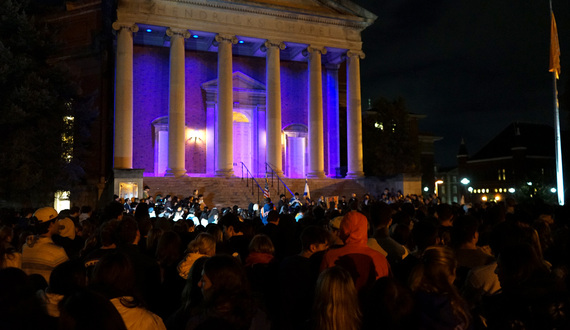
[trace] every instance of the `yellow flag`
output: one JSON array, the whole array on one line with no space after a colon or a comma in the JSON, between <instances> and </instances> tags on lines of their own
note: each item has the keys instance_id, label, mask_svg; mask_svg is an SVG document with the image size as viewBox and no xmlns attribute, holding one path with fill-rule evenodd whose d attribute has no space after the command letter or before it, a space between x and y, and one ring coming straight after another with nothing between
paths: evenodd
<instances>
[{"instance_id":1,"label":"yellow flag","mask_svg":"<svg viewBox=\"0 0 570 330\"><path fill-rule=\"evenodd\" d=\"M560 49L558 36L556 24L553 12L551 10L551 35L550 56L550 60L549 71L555 73L556 79L560 79L559 78L561 70L560 61Z\"/></svg>"}]
</instances>

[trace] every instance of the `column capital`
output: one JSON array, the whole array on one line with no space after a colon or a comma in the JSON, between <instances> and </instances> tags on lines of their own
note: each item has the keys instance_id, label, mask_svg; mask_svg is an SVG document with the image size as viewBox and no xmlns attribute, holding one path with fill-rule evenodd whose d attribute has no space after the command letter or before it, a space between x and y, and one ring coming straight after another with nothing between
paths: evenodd
<instances>
[{"instance_id":1,"label":"column capital","mask_svg":"<svg viewBox=\"0 0 570 330\"><path fill-rule=\"evenodd\" d=\"M219 43L222 42L228 42L232 44L237 44L238 40L236 36L235 35L225 34L217 34L215 37L215 42Z\"/></svg>"},{"instance_id":2,"label":"column capital","mask_svg":"<svg viewBox=\"0 0 570 330\"><path fill-rule=\"evenodd\" d=\"M186 39L190 37L190 33L187 29L173 28L168 28L166 31L166 35L170 37L177 35Z\"/></svg>"},{"instance_id":3,"label":"column capital","mask_svg":"<svg viewBox=\"0 0 570 330\"><path fill-rule=\"evenodd\" d=\"M319 52L323 55L327 53L327 49L324 46L308 45L306 49L302 52L304 56L308 56L309 54L310 53L315 52Z\"/></svg>"},{"instance_id":4,"label":"column capital","mask_svg":"<svg viewBox=\"0 0 570 330\"><path fill-rule=\"evenodd\" d=\"M122 29L129 29L131 33L132 32L138 32L139 28L138 25L137 25L133 23L126 23L117 21L113 23L112 24L112 28L117 31L118 31Z\"/></svg>"},{"instance_id":5,"label":"column capital","mask_svg":"<svg viewBox=\"0 0 570 330\"><path fill-rule=\"evenodd\" d=\"M361 50L348 50L346 54L347 57L352 57L357 56L361 59L364 59L365 57L365 55L363 51Z\"/></svg>"},{"instance_id":6,"label":"column capital","mask_svg":"<svg viewBox=\"0 0 570 330\"><path fill-rule=\"evenodd\" d=\"M271 48L273 47L283 50L287 47L286 46L282 41L270 40L266 40L261 48L262 51L266 51L268 49L266 48Z\"/></svg>"}]
</instances>

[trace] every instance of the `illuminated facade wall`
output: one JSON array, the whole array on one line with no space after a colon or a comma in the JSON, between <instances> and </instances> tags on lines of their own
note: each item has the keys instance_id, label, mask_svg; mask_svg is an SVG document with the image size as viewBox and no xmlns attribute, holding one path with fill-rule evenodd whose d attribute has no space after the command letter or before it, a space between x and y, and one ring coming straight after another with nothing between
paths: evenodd
<instances>
[{"instance_id":1,"label":"illuminated facade wall","mask_svg":"<svg viewBox=\"0 0 570 330\"><path fill-rule=\"evenodd\" d=\"M134 46L133 93L134 128L133 137L133 168L144 168L146 176L155 176L155 145L156 141L155 130L152 123L158 118L168 116L169 68L169 48ZM186 51L186 125L189 129L201 131L204 135L207 128L207 113L204 92L201 86L205 82L216 79L216 68L217 58L215 53ZM307 64L303 62L283 61L281 65L282 103L282 129L294 125L307 126ZM207 145L205 139L201 140L192 139L186 143L186 169L188 174L209 174L207 168ZM252 57L234 57L234 72L240 72L265 84L265 59ZM338 86L324 85L323 94L327 96L332 95L338 97ZM234 100L235 110L239 112L239 100ZM328 147L325 153L325 164L328 164ZM262 128L261 134L265 133L265 124L263 121ZM337 117L331 118L331 122L341 120ZM329 131L329 126L328 122L325 126L325 132ZM338 104L338 100L326 102ZM326 167L327 173L333 172ZM242 144L234 146L239 149ZM338 150L335 156L338 157Z\"/></svg>"},{"instance_id":2,"label":"illuminated facade wall","mask_svg":"<svg viewBox=\"0 0 570 330\"><path fill-rule=\"evenodd\" d=\"M243 13L248 1L240 5L222 1L214 8L205 3L184 3L174 0L154 0L152 6L136 0L119 1L116 22L112 24L117 33L117 49L115 111L115 168L142 168L146 176L181 175L224 176L241 174L239 162L243 161L255 176L264 176L266 161L287 177L314 177L335 176L340 165L340 142L339 121L346 120L348 145L348 177L362 177L361 119L359 62L364 56L361 51L360 32L377 17L348 1L340 7L336 1L308 2L298 9L294 3L286 12L281 6L268 5L266 9L254 5ZM347 107L348 119L339 117L340 104L339 71L341 67L347 70ZM267 25L267 31L258 28Z\"/></svg>"}]
</instances>

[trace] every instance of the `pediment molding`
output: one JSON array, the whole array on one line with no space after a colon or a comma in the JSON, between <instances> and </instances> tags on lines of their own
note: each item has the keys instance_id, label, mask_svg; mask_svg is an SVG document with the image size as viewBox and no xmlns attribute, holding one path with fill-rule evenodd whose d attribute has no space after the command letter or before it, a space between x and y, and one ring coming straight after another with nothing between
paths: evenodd
<instances>
[{"instance_id":1,"label":"pediment molding","mask_svg":"<svg viewBox=\"0 0 570 330\"><path fill-rule=\"evenodd\" d=\"M266 91L266 85L258 81L239 71L235 71L232 75L233 93L234 102L244 105L265 107ZM206 103L210 103L212 104L217 102L218 84L218 79L214 79L201 84L201 88L205 91Z\"/></svg>"},{"instance_id":2,"label":"pediment molding","mask_svg":"<svg viewBox=\"0 0 570 330\"><path fill-rule=\"evenodd\" d=\"M163 2L178 3L221 9L228 9L233 11L271 16L283 18L289 18L297 20L340 25L357 28L365 28L374 22L377 16L363 8L349 1L343 0L316 0L278 1L259 1L237 0L221 1L199 0L163 0Z\"/></svg>"},{"instance_id":3,"label":"pediment molding","mask_svg":"<svg viewBox=\"0 0 570 330\"><path fill-rule=\"evenodd\" d=\"M232 79L233 87L234 91L252 91L261 93L265 93L266 88L264 84L239 71L235 71L232 75ZM201 88L207 91L217 91L218 85L218 79L213 79L202 84Z\"/></svg>"},{"instance_id":4,"label":"pediment molding","mask_svg":"<svg viewBox=\"0 0 570 330\"><path fill-rule=\"evenodd\" d=\"M204 0L120 0L117 12L118 23L141 24L187 29L193 33L201 31L215 34L219 33L261 39L279 40L286 43L312 44L322 42L327 46L348 49L361 49L361 39L360 32L374 22L376 16L349 1L339 0L294 0L290 1L240 0L210 1ZM301 2L322 9L318 11L313 11L303 8L297 8Z\"/></svg>"}]
</instances>

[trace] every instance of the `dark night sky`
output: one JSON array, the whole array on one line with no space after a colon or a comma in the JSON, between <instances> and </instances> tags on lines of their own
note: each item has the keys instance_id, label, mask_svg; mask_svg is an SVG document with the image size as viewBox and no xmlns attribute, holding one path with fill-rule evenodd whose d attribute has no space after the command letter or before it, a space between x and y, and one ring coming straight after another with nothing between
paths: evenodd
<instances>
[{"instance_id":1,"label":"dark night sky","mask_svg":"<svg viewBox=\"0 0 570 330\"><path fill-rule=\"evenodd\" d=\"M547 0L535 1L506 0L494 1L471 0L467 1L435 0L352 0L377 15L376 23L363 32L363 47L366 57L361 63L361 73L363 108L367 107L368 99L404 97L410 112L427 115L420 123L421 130L444 138L435 143L436 161L440 166L453 166L461 138L465 139L469 153L473 154L513 121L553 124L553 95L552 74L548 72L550 36L549 4ZM561 49L561 78L558 82L560 94L570 87L570 0L553 0L553 7L557 23ZM561 117L563 130L567 126L564 117Z\"/></svg>"}]
</instances>

